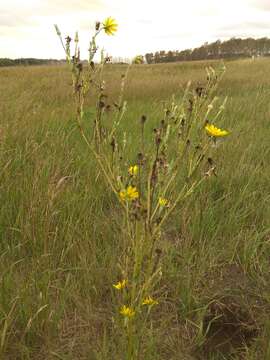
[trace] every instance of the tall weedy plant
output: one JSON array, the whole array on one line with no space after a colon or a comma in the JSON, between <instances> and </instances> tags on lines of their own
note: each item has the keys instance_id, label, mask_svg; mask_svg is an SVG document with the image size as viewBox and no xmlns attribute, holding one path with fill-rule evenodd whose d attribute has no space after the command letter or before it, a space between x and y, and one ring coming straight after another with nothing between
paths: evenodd
<instances>
[{"instance_id":1,"label":"tall weedy plant","mask_svg":"<svg viewBox=\"0 0 270 360\"><path fill-rule=\"evenodd\" d=\"M224 109L226 100L218 107L215 92L224 72L224 66L218 72L211 68L207 68L207 82L205 87L199 86L194 90L189 82L180 100L173 99L165 105L158 124L153 130L151 139L148 138L145 129L148 120L146 115L142 115L139 122L134 122L134 126L140 126L140 140L135 158L131 161L128 157L128 150L135 145L127 141L119 126L127 110L123 97L126 75L122 76L120 97L113 107L114 115L110 124L104 122L105 112L112 108L106 93L106 87L103 78L103 70L107 60L102 51L100 63L93 62L98 48L96 42L97 36L103 31L110 36L117 31L117 22L109 17L102 23L96 23L96 30L90 41L89 56L86 66L80 60L79 38L76 32L74 55L71 56L71 39L68 35L64 41L57 25L55 27L65 52L67 61L72 74L77 123L81 134L88 147L90 155L94 157L105 180L119 203L122 214L123 254L119 261L121 272L120 278L112 285L116 293L115 299L118 310L115 322L123 335L124 341L123 357L128 360L140 358L144 351L144 331L151 329L151 313L153 308L159 304L162 294L158 289L162 274L162 235L166 230L166 224L175 211L187 197L191 196L210 176L215 175L216 167L211 155L215 148L218 140L228 134L227 130L222 130L207 121L211 118L214 123L218 121ZM81 125L84 118L84 100L91 90L97 91L95 116L92 120L93 130L89 135Z\"/></svg>"}]
</instances>

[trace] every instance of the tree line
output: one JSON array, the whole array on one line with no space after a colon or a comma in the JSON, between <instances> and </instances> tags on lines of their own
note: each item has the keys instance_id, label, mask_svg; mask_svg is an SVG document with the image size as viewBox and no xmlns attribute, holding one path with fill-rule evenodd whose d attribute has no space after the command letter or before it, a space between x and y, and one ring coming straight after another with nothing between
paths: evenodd
<instances>
[{"instance_id":1,"label":"tree line","mask_svg":"<svg viewBox=\"0 0 270 360\"><path fill-rule=\"evenodd\" d=\"M249 38L245 39L237 38L232 38L226 41L222 41L218 40L212 43L206 43L199 47L192 49L188 49L181 51L158 51L154 53L149 53L145 54L145 59L148 64L159 63L182 61L202 60L213 59L229 59L258 56L270 56L270 39L265 37L257 39Z\"/></svg>"},{"instance_id":2,"label":"tree line","mask_svg":"<svg viewBox=\"0 0 270 360\"><path fill-rule=\"evenodd\" d=\"M30 65L53 65L65 63L65 60L46 59L26 58L11 59L7 58L0 58L0 67L7 66L14 66L21 65L25 66Z\"/></svg>"}]
</instances>

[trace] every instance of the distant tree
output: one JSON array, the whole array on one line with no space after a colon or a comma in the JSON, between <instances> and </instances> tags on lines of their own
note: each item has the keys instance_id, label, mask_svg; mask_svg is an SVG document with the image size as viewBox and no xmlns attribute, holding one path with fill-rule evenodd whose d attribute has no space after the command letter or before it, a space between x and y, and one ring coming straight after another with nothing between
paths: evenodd
<instances>
[{"instance_id":1,"label":"distant tree","mask_svg":"<svg viewBox=\"0 0 270 360\"><path fill-rule=\"evenodd\" d=\"M173 62L174 60L174 55L173 51L168 51L167 56L167 61L169 62Z\"/></svg>"},{"instance_id":2,"label":"distant tree","mask_svg":"<svg viewBox=\"0 0 270 360\"><path fill-rule=\"evenodd\" d=\"M160 63L160 53L159 52L155 52L154 58L154 62L156 63Z\"/></svg>"},{"instance_id":3,"label":"distant tree","mask_svg":"<svg viewBox=\"0 0 270 360\"><path fill-rule=\"evenodd\" d=\"M145 54L145 57L147 64L151 64L154 63L154 57L153 53L149 53Z\"/></svg>"}]
</instances>

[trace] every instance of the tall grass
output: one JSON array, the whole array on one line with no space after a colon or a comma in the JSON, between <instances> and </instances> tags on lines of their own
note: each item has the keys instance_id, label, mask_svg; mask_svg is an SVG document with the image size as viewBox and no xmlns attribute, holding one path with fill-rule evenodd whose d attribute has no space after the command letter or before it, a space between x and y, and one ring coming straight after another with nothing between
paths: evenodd
<instances>
[{"instance_id":1,"label":"tall grass","mask_svg":"<svg viewBox=\"0 0 270 360\"><path fill-rule=\"evenodd\" d=\"M123 251L120 239L119 214L116 200L99 176L97 180L96 166L78 132L74 118L69 72L65 67L1 68L0 133L0 159L1 163L0 198L1 202L0 217L0 353L3 359L122 359L124 355L120 353L122 339L112 319L117 310L112 306L115 293L112 285L119 274L119 257ZM153 311L152 327L146 338L143 359L156 359L231 358L231 350L220 355L207 337L205 325L207 316L213 312L209 304L224 298L227 290L231 293L244 287L241 305L246 319L254 317L258 330L246 347L242 344L235 358L242 352L247 359L267 359L269 355L269 333L268 308L270 292L268 279L269 273L269 142L268 138L269 120L270 61L262 59L254 62L246 60L226 63L227 72L219 88L219 97L229 96L222 125L231 130L231 136L217 150L215 161L219 164L216 178L212 177L171 217L162 239L163 275L160 290L162 297ZM128 102L128 109L123 126L135 147L140 138L134 129L142 114L147 114L149 130L158 122L163 101L167 101L171 95L180 96L189 79L196 84L204 81L204 62L162 65L134 66L130 69L125 95ZM107 65L104 74L108 84L110 97L118 99L118 83L126 67ZM86 103L86 112L91 116L94 112L95 99L90 97ZM256 302L245 302L256 295ZM223 273L230 279L223 283ZM260 314L252 310L257 306Z\"/></svg>"}]
</instances>

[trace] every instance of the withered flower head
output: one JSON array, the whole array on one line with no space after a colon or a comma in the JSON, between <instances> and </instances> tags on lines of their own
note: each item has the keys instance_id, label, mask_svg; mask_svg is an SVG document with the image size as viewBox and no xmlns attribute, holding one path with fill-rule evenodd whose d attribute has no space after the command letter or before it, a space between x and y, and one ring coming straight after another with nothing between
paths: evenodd
<instances>
[{"instance_id":1,"label":"withered flower head","mask_svg":"<svg viewBox=\"0 0 270 360\"><path fill-rule=\"evenodd\" d=\"M77 65L77 69L79 70L80 73L83 69L83 65L80 61Z\"/></svg>"},{"instance_id":2,"label":"withered flower head","mask_svg":"<svg viewBox=\"0 0 270 360\"><path fill-rule=\"evenodd\" d=\"M147 116L143 115L141 117L141 123L144 124L145 123L147 118L145 117Z\"/></svg>"},{"instance_id":3,"label":"withered flower head","mask_svg":"<svg viewBox=\"0 0 270 360\"><path fill-rule=\"evenodd\" d=\"M67 36L65 39L68 44L72 41L71 37Z\"/></svg>"},{"instance_id":4,"label":"withered flower head","mask_svg":"<svg viewBox=\"0 0 270 360\"><path fill-rule=\"evenodd\" d=\"M116 142L114 137L113 137L110 144L112 148L112 151L115 152Z\"/></svg>"},{"instance_id":5,"label":"withered flower head","mask_svg":"<svg viewBox=\"0 0 270 360\"><path fill-rule=\"evenodd\" d=\"M93 71L95 69L95 65L93 61L92 62L91 60L90 65Z\"/></svg>"}]
</instances>

